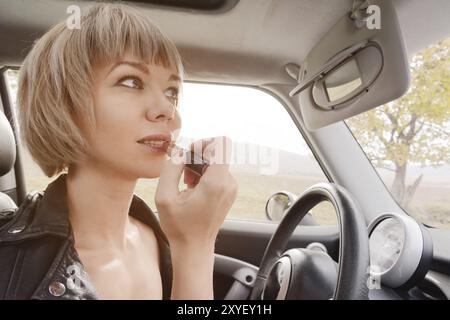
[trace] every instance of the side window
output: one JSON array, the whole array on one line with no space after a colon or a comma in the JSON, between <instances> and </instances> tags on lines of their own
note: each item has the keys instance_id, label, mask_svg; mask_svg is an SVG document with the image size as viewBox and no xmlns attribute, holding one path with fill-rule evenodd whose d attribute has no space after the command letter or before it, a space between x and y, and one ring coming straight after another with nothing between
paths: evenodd
<instances>
[{"instance_id":1,"label":"side window","mask_svg":"<svg viewBox=\"0 0 450 320\"><path fill-rule=\"evenodd\" d=\"M298 196L306 189L317 182L328 181L295 124L282 104L272 96L260 90L244 87L217 85L195 84L186 83L184 87L182 102L180 108L183 124L181 135L191 140L214 136L229 136L233 141L232 164L230 168L239 185L238 196L227 218L234 219L257 220L267 220L265 213L265 206L268 199L272 194L282 190L291 192ZM312 210L313 218L320 224L336 224L337 222L333 208L327 203L322 203Z\"/></svg>"},{"instance_id":2,"label":"side window","mask_svg":"<svg viewBox=\"0 0 450 320\"><path fill-rule=\"evenodd\" d=\"M181 135L185 143L204 138L215 136L229 136L233 142L231 171L238 181L239 188L237 198L227 218L235 219L267 221L265 210L266 202L271 195L279 191L288 191L298 196L306 189L315 183L327 181L323 172L293 121L281 103L273 97L259 90L243 87L185 83L180 111L183 122ZM23 148L23 162L27 191L44 189L52 179L47 178L31 157L25 148ZM159 179L140 179L134 192L141 197L154 209L154 194ZM312 215L317 224L334 225L337 221L333 208L327 203L323 203L312 209ZM6 76L14 106L17 90L18 71L8 70Z\"/></svg>"},{"instance_id":3,"label":"side window","mask_svg":"<svg viewBox=\"0 0 450 320\"><path fill-rule=\"evenodd\" d=\"M450 229L450 80L450 38L446 38L417 52L412 58L410 65L411 81L409 91L401 98L347 120L346 122L395 200L409 214L426 225L437 228Z\"/></svg>"}]
</instances>

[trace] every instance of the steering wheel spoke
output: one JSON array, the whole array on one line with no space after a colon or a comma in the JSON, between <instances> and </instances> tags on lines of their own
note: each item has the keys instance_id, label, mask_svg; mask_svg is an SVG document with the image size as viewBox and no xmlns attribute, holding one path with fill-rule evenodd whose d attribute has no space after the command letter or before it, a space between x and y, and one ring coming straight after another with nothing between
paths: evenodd
<instances>
[{"instance_id":1,"label":"steering wheel spoke","mask_svg":"<svg viewBox=\"0 0 450 320\"><path fill-rule=\"evenodd\" d=\"M219 254L215 254L215 260L214 273L230 276L233 278L233 283L225 296L224 300L241 300L248 299L254 284L259 269L253 265L237 259Z\"/></svg>"}]
</instances>

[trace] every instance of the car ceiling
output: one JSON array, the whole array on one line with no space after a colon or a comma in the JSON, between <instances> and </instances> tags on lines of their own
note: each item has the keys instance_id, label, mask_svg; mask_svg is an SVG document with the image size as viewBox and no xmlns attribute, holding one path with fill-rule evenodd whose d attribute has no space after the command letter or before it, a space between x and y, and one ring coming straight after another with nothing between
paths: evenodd
<instances>
[{"instance_id":1,"label":"car ceiling","mask_svg":"<svg viewBox=\"0 0 450 320\"><path fill-rule=\"evenodd\" d=\"M294 81L284 72L284 65L288 63L301 64L309 51L334 24L351 8L353 0L241 0L228 11L210 13L188 10L171 10L164 7L129 2L150 17L177 45L181 53L186 70L186 80L249 85L262 85L270 83L290 83ZM30 48L34 40L52 25L67 18L66 9L69 4L76 4L83 8L91 3L87 1L36 0L2 0L0 4L0 65L19 65ZM408 51L411 54L423 47L449 35L450 31L449 15L450 9L450 0L393 0L402 26Z\"/></svg>"}]
</instances>

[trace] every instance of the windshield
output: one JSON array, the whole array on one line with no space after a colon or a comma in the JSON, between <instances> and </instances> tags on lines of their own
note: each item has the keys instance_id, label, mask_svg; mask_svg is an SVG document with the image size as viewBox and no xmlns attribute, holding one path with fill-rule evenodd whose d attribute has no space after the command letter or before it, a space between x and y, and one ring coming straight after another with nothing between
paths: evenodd
<instances>
[{"instance_id":1,"label":"windshield","mask_svg":"<svg viewBox=\"0 0 450 320\"><path fill-rule=\"evenodd\" d=\"M398 204L411 215L428 226L450 229L450 37L418 52L411 60L411 85L409 91L401 98L347 120L347 124L376 169Z\"/></svg>"}]
</instances>

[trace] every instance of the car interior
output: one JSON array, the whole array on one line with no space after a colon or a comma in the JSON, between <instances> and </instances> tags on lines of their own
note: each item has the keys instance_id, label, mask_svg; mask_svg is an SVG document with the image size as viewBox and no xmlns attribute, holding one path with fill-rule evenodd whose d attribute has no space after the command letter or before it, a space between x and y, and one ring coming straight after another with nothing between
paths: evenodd
<instances>
[{"instance_id":1,"label":"car interior","mask_svg":"<svg viewBox=\"0 0 450 320\"><path fill-rule=\"evenodd\" d=\"M285 189L267 199L266 209L267 221L226 219L221 228L216 244L214 278L214 299L284 300L313 299L428 300L448 300L450 296L450 228L437 228L423 223L407 212L392 195L345 122L349 118L374 109L405 95L410 87L411 76L409 66L411 57L424 48L450 36L450 2L446 0L423 1L419 0L258 0L141 0L121 2L134 6L158 25L179 48L186 71L186 84L213 84L251 88L267 93L278 101L304 139L328 181L312 185L305 190ZM30 0L24 1L2 0L0 7L0 219L6 219L16 211L31 190L26 187L27 174L12 97L6 78L6 70L19 70L22 62L34 41L54 24L68 17L67 7L72 4L86 9L93 1ZM324 201L331 204L338 223L334 225L316 224L310 213L315 206Z\"/></svg>"}]
</instances>

